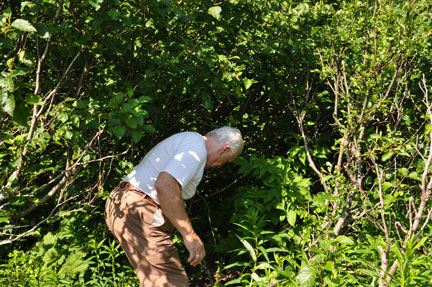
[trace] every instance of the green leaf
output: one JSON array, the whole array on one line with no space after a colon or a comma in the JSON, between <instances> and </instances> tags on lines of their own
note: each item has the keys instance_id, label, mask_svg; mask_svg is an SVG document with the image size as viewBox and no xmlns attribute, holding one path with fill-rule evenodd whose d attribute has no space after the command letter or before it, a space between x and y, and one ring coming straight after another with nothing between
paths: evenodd
<instances>
[{"instance_id":1,"label":"green leaf","mask_svg":"<svg viewBox=\"0 0 432 287\"><path fill-rule=\"evenodd\" d=\"M222 10L223 9L219 6L213 6L208 9L208 14L209 14L218 20L219 20L221 16L220 14Z\"/></svg>"},{"instance_id":2,"label":"green leaf","mask_svg":"<svg viewBox=\"0 0 432 287\"><path fill-rule=\"evenodd\" d=\"M113 126L117 126L121 124L121 120L118 118L114 116L115 117L113 117L108 120L109 124Z\"/></svg>"},{"instance_id":3,"label":"green leaf","mask_svg":"<svg viewBox=\"0 0 432 287\"><path fill-rule=\"evenodd\" d=\"M28 94L26 98L26 102L30 104L37 105L41 105L42 103L42 98L39 96L32 94Z\"/></svg>"},{"instance_id":4,"label":"green leaf","mask_svg":"<svg viewBox=\"0 0 432 287\"><path fill-rule=\"evenodd\" d=\"M236 235L237 237L241 242L247 250L249 253L254 262L258 261L257 260L257 258L254 250L252 246L249 242L244 239L243 239L237 235Z\"/></svg>"},{"instance_id":5,"label":"green leaf","mask_svg":"<svg viewBox=\"0 0 432 287\"><path fill-rule=\"evenodd\" d=\"M389 208L392 204L392 203L396 201L396 199L393 195L389 194L386 194L383 196L385 208Z\"/></svg>"},{"instance_id":6,"label":"green leaf","mask_svg":"<svg viewBox=\"0 0 432 287\"><path fill-rule=\"evenodd\" d=\"M393 184L390 182L385 182L382 184L382 188L384 192L390 189L391 188L393 188Z\"/></svg>"},{"instance_id":7,"label":"green leaf","mask_svg":"<svg viewBox=\"0 0 432 287\"><path fill-rule=\"evenodd\" d=\"M316 279L316 275L317 271L315 267L311 266L304 266L299 272L297 276L296 275L296 280L299 285L303 287L312 287L314 284Z\"/></svg>"},{"instance_id":8,"label":"green leaf","mask_svg":"<svg viewBox=\"0 0 432 287\"><path fill-rule=\"evenodd\" d=\"M20 103L16 105L14 110L12 119L17 123L22 126L28 127L28 118L29 118L31 113L30 110L31 110L29 106L25 105L25 103L24 102L20 102Z\"/></svg>"},{"instance_id":9,"label":"green leaf","mask_svg":"<svg viewBox=\"0 0 432 287\"><path fill-rule=\"evenodd\" d=\"M10 222L10 218L9 217L1 216L0 217L0 223L9 223Z\"/></svg>"},{"instance_id":10,"label":"green leaf","mask_svg":"<svg viewBox=\"0 0 432 287\"><path fill-rule=\"evenodd\" d=\"M50 266L56 263L60 258L59 254L56 248L54 247L49 249L44 253L43 259L44 265L45 266Z\"/></svg>"},{"instance_id":11,"label":"green leaf","mask_svg":"<svg viewBox=\"0 0 432 287\"><path fill-rule=\"evenodd\" d=\"M114 108L118 108L118 107L122 102L123 100L125 95L123 94L119 94L111 98L108 104L109 107Z\"/></svg>"},{"instance_id":12,"label":"green leaf","mask_svg":"<svg viewBox=\"0 0 432 287\"><path fill-rule=\"evenodd\" d=\"M11 58L6 61L6 63L10 70L14 69L13 68L13 63L15 59L15 57L13 57Z\"/></svg>"},{"instance_id":13,"label":"green leaf","mask_svg":"<svg viewBox=\"0 0 432 287\"><path fill-rule=\"evenodd\" d=\"M64 275L69 277L70 278L74 278L78 273L82 273L87 270L88 266L89 266L87 262L81 259L84 258L86 254L82 251L78 251L68 256L64 264L59 271L59 275Z\"/></svg>"},{"instance_id":14,"label":"green leaf","mask_svg":"<svg viewBox=\"0 0 432 287\"><path fill-rule=\"evenodd\" d=\"M423 238L417 243L416 244L413 248L413 250L416 250L423 246L425 242L429 239L429 237L425 237Z\"/></svg>"},{"instance_id":15,"label":"green leaf","mask_svg":"<svg viewBox=\"0 0 432 287\"><path fill-rule=\"evenodd\" d=\"M26 52L27 51L23 50L18 53L18 58L20 62L28 66L32 66L34 63L34 62L30 57L26 56ZM28 73L29 71L22 70L18 72L14 75L23 75Z\"/></svg>"},{"instance_id":16,"label":"green leaf","mask_svg":"<svg viewBox=\"0 0 432 287\"><path fill-rule=\"evenodd\" d=\"M427 123L429 124L426 124L425 129L425 134L429 134L431 132L432 128L431 124Z\"/></svg>"},{"instance_id":17,"label":"green leaf","mask_svg":"<svg viewBox=\"0 0 432 287\"><path fill-rule=\"evenodd\" d=\"M249 266L249 263L247 262L236 262L231 264L230 264L223 267L223 270L227 270L232 268L235 267L245 267Z\"/></svg>"},{"instance_id":18,"label":"green leaf","mask_svg":"<svg viewBox=\"0 0 432 287\"><path fill-rule=\"evenodd\" d=\"M264 256L267 262L270 262L270 260L268 256L268 252L267 251L264 247L261 246L257 248L259 249L257 250L261 251L261 252Z\"/></svg>"},{"instance_id":19,"label":"green leaf","mask_svg":"<svg viewBox=\"0 0 432 287\"><path fill-rule=\"evenodd\" d=\"M143 131L139 130L134 131L132 132L132 136L134 143L138 143L142 138L144 134Z\"/></svg>"},{"instance_id":20,"label":"green leaf","mask_svg":"<svg viewBox=\"0 0 432 287\"><path fill-rule=\"evenodd\" d=\"M133 116L132 118L128 118L126 121L126 123L130 128L135 129L137 128L137 122L135 118Z\"/></svg>"},{"instance_id":21,"label":"green leaf","mask_svg":"<svg viewBox=\"0 0 432 287\"><path fill-rule=\"evenodd\" d=\"M418 180L416 181L421 181L421 176L415 171L413 171L409 173L408 176L411 179Z\"/></svg>"},{"instance_id":22,"label":"green leaf","mask_svg":"<svg viewBox=\"0 0 432 287\"><path fill-rule=\"evenodd\" d=\"M294 227L296 222L297 213L295 211L291 210L290 210L287 215L287 219L289 224Z\"/></svg>"},{"instance_id":23,"label":"green leaf","mask_svg":"<svg viewBox=\"0 0 432 287\"><path fill-rule=\"evenodd\" d=\"M335 240L337 242L341 244L348 245L353 245L354 243L354 241L350 238L346 236L340 235L342 236L338 236Z\"/></svg>"},{"instance_id":24,"label":"green leaf","mask_svg":"<svg viewBox=\"0 0 432 287\"><path fill-rule=\"evenodd\" d=\"M248 90L251 86L253 84L253 80L249 79L248 80L247 78L243 80L244 85L246 90Z\"/></svg>"},{"instance_id":25,"label":"green leaf","mask_svg":"<svg viewBox=\"0 0 432 287\"><path fill-rule=\"evenodd\" d=\"M143 129L149 133L150 134L154 134L156 132L155 128L151 125L146 125L142 127L144 128Z\"/></svg>"},{"instance_id":26,"label":"green leaf","mask_svg":"<svg viewBox=\"0 0 432 287\"><path fill-rule=\"evenodd\" d=\"M113 129L113 132L115 136L119 139L121 139L124 135L126 131L126 128L123 126L119 126L121 127L117 127Z\"/></svg>"},{"instance_id":27,"label":"green leaf","mask_svg":"<svg viewBox=\"0 0 432 287\"><path fill-rule=\"evenodd\" d=\"M22 19L16 19L12 24L11 26L16 29L27 32L36 32L37 30L32 25L31 23L26 20Z\"/></svg>"},{"instance_id":28,"label":"green leaf","mask_svg":"<svg viewBox=\"0 0 432 287\"><path fill-rule=\"evenodd\" d=\"M73 136L73 132L72 132L68 130L68 131L65 132L65 137L67 140L71 140Z\"/></svg>"},{"instance_id":29,"label":"green leaf","mask_svg":"<svg viewBox=\"0 0 432 287\"><path fill-rule=\"evenodd\" d=\"M11 201L10 205L16 207L21 206L27 203L27 202L24 198L20 197L21 198L17 198L12 201Z\"/></svg>"},{"instance_id":30,"label":"green leaf","mask_svg":"<svg viewBox=\"0 0 432 287\"><path fill-rule=\"evenodd\" d=\"M323 269L327 270L328 271L333 272L335 270L334 263L331 261L327 261L324 266Z\"/></svg>"},{"instance_id":31,"label":"green leaf","mask_svg":"<svg viewBox=\"0 0 432 287\"><path fill-rule=\"evenodd\" d=\"M0 91L0 107L7 113L12 116L15 108L15 100L13 95L8 93L5 91Z\"/></svg>"},{"instance_id":32,"label":"green leaf","mask_svg":"<svg viewBox=\"0 0 432 287\"><path fill-rule=\"evenodd\" d=\"M386 153L382 156L382 161L384 162L391 158L394 154L394 153L395 152L391 151Z\"/></svg>"},{"instance_id":33,"label":"green leaf","mask_svg":"<svg viewBox=\"0 0 432 287\"><path fill-rule=\"evenodd\" d=\"M144 117L142 116L136 116L134 117L136 122L137 126L142 127L144 122Z\"/></svg>"},{"instance_id":34,"label":"green leaf","mask_svg":"<svg viewBox=\"0 0 432 287\"><path fill-rule=\"evenodd\" d=\"M230 281L224 284L224 286L227 286L235 284L241 284L240 286L247 286L245 285L249 282L248 281L241 277L233 280L230 280ZM236 285L238 286L240 285Z\"/></svg>"},{"instance_id":35,"label":"green leaf","mask_svg":"<svg viewBox=\"0 0 432 287\"><path fill-rule=\"evenodd\" d=\"M13 91L14 87L14 82L13 84L12 76L11 74L7 74L7 77L3 78L0 78L0 91Z\"/></svg>"},{"instance_id":36,"label":"green leaf","mask_svg":"<svg viewBox=\"0 0 432 287\"><path fill-rule=\"evenodd\" d=\"M137 100L141 103L146 103L151 101L152 99L151 97L147 96L142 96Z\"/></svg>"},{"instance_id":37,"label":"green leaf","mask_svg":"<svg viewBox=\"0 0 432 287\"><path fill-rule=\"evenodd\" d=\"M95 9L97 11L101 8L101 4L105 1L103 0L89 0L89 2Z\"/></svg>"},{"instance_id":38,"label":"green leaf","mask_svg":"<svg viewBox=\"0 0 432 287\"><path fill-rule=\"evenodd\" d=\"M33 6L37 4L33 4L32 1L23 1L22 3L21 1L21 6L20 11L23 12L26 7L31 7L29 8L35 7Z\"/></svg>"},{"instance_id":39,"label":"green leaf","mask_svg":"<svg viewBox=\"0 0 432 287\"><path fill-rule=\"evenodd\" d=\"M12 16L12 12L10 7L9 7L3 12L3 16L7 18L10 18Z\"/></svg>"},{"instance_id":40,"label":"green leaf","mask_svg":"<svg viewBox=\"0 0 432 287\"><path fill-rule=\"evenodd\" d=\"M43 237L42 242L38 242L37 245L39 248L38 254L41 255L42 255L47 252L48 249L55 245L57 241L57 237L50 232L49 232Z\"/></svg>"},{"instance_id":41,"label":"green leaf","mask_svg":"<svg viewBox=\"0 0 432 287\"><path fill-rule=\"evenodd\" d=\"M213 102L210 96L205 96L203 97L204 103L204 105L207 109L212 110L213 108Z\"/></svg>"},{"instance_id":42,"label":"green leaf","mask_svg":"<svg viewBox=\"0 0 432 287\"><path fill-rule=\"evenodd\" d=\"M378 134L372 134L368 137L373 140L377 140L381 138L382 137Z\"/></svg>"},{"instance_id":43,"label":"green leaf","mask_svg":"<svg viewBox=\"0 0 432 287\"><path fill-rule=\"evenodd\" d=\"M68 121L69 117L67 112L61 112L58 116L58 118L61 122L66 123L64 122Z\"/></svg>"}]
</instances>

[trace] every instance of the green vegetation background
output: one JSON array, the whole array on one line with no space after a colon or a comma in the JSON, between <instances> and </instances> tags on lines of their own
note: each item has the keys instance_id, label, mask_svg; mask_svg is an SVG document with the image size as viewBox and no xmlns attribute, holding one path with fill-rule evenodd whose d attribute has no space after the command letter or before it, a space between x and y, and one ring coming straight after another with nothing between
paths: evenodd
<instances>
[{"instance_id":1,"label":"green vegetation background","mask_svg":"<svg viewBox=\"0 0 432 287\"><path fill-rule=\"evenodd\" d=\"M176 132L190 130L204 133L223 124L241 128L246 140L245 151L235 164L207 173L196 196L187 207L196 230L206 244L207 255L204 266L187 268L192 286L383 286L432 286L431 228L432 148L431 54L432 12L429 0L321 1L246 0L200 1L86 0L80 1L56 0L6 1L0 4L0 231L0 286L139 286L136 278L119 246L105 226L103 216L104 202L109 193L155 143ZM183 260L188 255L177 235L175 240Z\"/></svg>"}]
</instances>

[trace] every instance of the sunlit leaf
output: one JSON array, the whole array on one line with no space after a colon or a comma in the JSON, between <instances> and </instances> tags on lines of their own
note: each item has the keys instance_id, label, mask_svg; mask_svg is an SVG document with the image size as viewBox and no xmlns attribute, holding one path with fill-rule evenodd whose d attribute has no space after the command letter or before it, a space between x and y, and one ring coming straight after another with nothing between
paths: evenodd
<instances>
[{"instance_id":1,"label":"sunlit leaf","mask_svg":"<svg viewBox=\"0 0 432 287\"><path fill-rule=\"evenodd\" d=\"M220 16L222 9L220 6L213 6L208 9L208 13L212 16L218 20L220 19L221 15Z\"/></svg>"},{"instance_id":2,"label":"sunlit leaf","mask_svg":"<svg viewBox=\"0 0 432 287\"><path fill-rule=\"evenodd\" d=\"M35 27L29 22L27 20L21 19L17 19L12 22L11 26L16 29L27 32L35 32L37 31Z\"/></svg>"},{"instance_id":3,"label":"sunlit leaf","mask_svg":"<svg viewBox=\"0 0 432 287\"><path fill-rule=\"evenodd\" d=\"M323 268L328 271L333 272L335 270L334 263L333 261L327 261L324 266Z\"/></svg>"},{"instance_id":4,"label":"sunlit leaf","mask_svg":"<svg viewBox=\"0 0 432 287\"><path fill-rule=\"evenodd\" d=\"M427 125L426 123L425 130L425 134L429 134L430 133L432 129L432 125L428 123Z\"/></svg>"},{"instance_id":5,"label":"sunlit leaf","mask_svg":"<svg viewBox=\"0 0 432 287\"><path fill-rule=\"evenodd\" d=\"M299 286L310 287L314 285L316 278L317 270L315 267L311 266L303 266L296 277L296 280L299 285Z\"/></svg>"},{"instance_id":6,"label":"sunlit leaf","mask_svg":"<svg viewBox=\"0 0 432 287\"><path fill-rule=\"evenodd\" d=\"M391 158L394 154L394 151L390 151L386 153L382 156L382 161L384 161L384 162Z\"/></svg>"},{"instance_id":7,"label":"sunlit leaf","mask_svg":"<svg viewBox=\"0 0 432 287\"><path fill-rule=\"evenodd\" d=\"M354 241L350 238L346 236L342 235L340 236L338 236L335 240L335 241L340 243L342 244L349 245L353 245L354 243Z\"/></svg>"},{"instance_id":8,"label":"sunlit leaf","mask_svg":"<svg viewBox=\"0 0 432 287\"><path fill-rule=\"evenodd\" d=\"M89 0L89 2L95 9L97 12L101 7L101 6L104 1L105 0Z\"/></svg>"},{"instance_id":9,"label":"sunlit leaf","mask_svg":"<svg viewBox=\"0 0 432 287\"><path fill-rule=\"evenodd\" d=\"M295 211L291 210L289 212L288 210L287 219L289 224L294 227L296 222L297 214Z\"/></svg>"},{"instance_id":10,"label":"sunlit leaf","mask_svg":"<svg viewBox=\"0 0 432 287\"><path fill-rule=\"evenodd\" d=\"M253 84L253 80L249 79L248 80L247 78L243 80L244 85L246 90L248 90L251 86Z\"/></svg>"},{"instance_id":11,"label":"sunlit leaf","mask_svg":"<svg viewBox=\"0 0 432 287\"><path fill-rule=\"evenodd\" d=\"M237 237L241 242L247 250L249 253L254 262L258 261L257 260L257 258L254 250L252 246L248 241L243 239L237 235L236 235Z\"/></svg>"}]
</instances>

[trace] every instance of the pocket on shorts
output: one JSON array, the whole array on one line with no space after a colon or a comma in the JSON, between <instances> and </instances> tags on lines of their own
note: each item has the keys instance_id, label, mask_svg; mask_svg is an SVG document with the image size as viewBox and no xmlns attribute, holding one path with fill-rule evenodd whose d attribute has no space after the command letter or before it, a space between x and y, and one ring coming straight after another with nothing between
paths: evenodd
<instances>
[{"instance_id":1,"label":"pocket on shorts","mask_svg":"<svg viewBox=\"0 0 432 287\"><path fill-rule=\"evenodd\" d=\"M162 226L165 222L165 219L161 211L161 209L157 208L153 214L153 219L151 225L151 227L158 227Z\"/></svg>"}]
</instances>

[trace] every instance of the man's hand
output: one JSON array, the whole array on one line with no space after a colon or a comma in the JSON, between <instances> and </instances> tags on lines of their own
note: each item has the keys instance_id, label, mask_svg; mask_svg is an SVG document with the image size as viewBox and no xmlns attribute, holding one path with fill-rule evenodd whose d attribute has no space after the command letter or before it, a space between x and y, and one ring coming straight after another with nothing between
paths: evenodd
<instances>
[{"instance_id":1,"label":"man's hand","mask_svg":"<svg viewBox=\"0 0 432 287\"><path fill-rule=\"evenodd\" d=\"M192 233L192 234L184 236L183 238L185 246L188 250L190 254L188 261L192 266L194 266L201 263L206 254L205 253L204 245L199 237L196 233Z\"/></svg>"}]
</instances>

